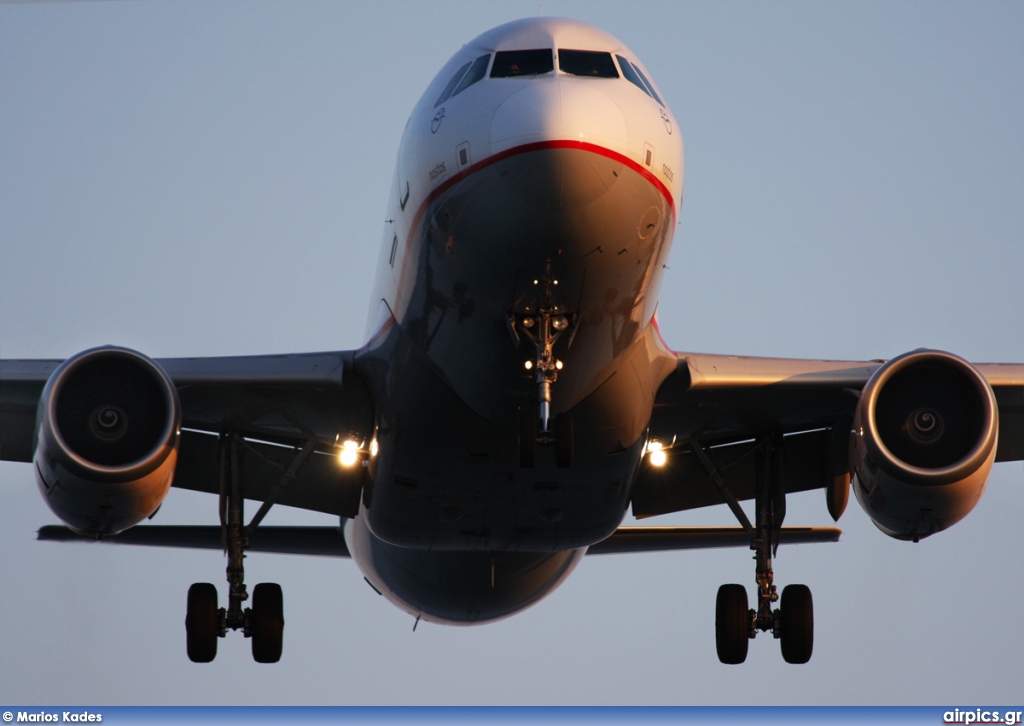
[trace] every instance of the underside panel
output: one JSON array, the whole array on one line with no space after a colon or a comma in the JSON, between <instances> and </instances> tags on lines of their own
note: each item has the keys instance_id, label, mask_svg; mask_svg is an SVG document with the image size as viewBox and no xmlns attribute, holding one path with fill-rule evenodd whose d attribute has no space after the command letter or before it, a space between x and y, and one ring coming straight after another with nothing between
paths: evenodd
<instances>
[{"instance_id":1,"label":"underside panel","mask_svg":"<svg viewBox=\"0 0 1024 726\"><path fill-rule=\"evenodd\" d=\"M704 465L688 447L671 450L664 467L644 466L632 490L632 512L638 518L726 503ZM829 464L829 431L822 430L785 437L782 447L782 483L787 493L823 488L828 480ZM758 447L754 440L711 448L707 453L711 462L733 496L740 501L756 498Z\"/></svg>"},{"instance_id":2,"label":"underside panel","mask_svg":"<svg viewBox=\"0 0 1024 726\"><path fill-rule=\"evenodd\" d=\"M278 504L349 517L356 516L363 476L363 468L348 469L341 467L335 455L315 451L301 459L302 447L279 445L244 439L237 444L238 469L242 495L247 499L261 502L271 500ZM221 443L218 437L186 430L182 434L174 487L217 494L221 491ZM298 461L298 465L290 477L288 472Z\"/></svg>"},{"instance_id":3,"label":"underside panel","mask_svg":"<svg viewBox=\"0 0 1024 726\"><path fill-rule=\"evenodd\" d=\"M607 537L621 520L628 502L629 486L639 464L646 418L654 393L645 396L631 367L633 359L650 367L647 338L641 339L627 357L624 371L609 376L596 391L570 412L576 424L574 461L569 468L558 468L553 445L538 445L536 466L525 468L518 462L517 409L511 406L497 423L483 418L461 401L433 369L429 361L410 347L396 327L388 344L405 350L388 357L402 362L390 368L386 377L389 394L377 403L380 454L371 464L368 488L364 497L369 525L378 537L399 547L433 549L544 551L582 547ZM380 359L365 360L368 370L382 366Z\"/></svg>"}]
</instances>

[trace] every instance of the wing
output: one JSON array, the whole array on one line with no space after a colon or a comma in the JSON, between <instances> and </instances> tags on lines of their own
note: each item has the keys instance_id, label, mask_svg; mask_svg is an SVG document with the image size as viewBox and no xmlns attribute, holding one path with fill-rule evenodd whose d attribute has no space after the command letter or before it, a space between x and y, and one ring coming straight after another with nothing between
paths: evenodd
<instances>
[{"instance_id":1,"label":"wing","mask_svg":"<svg viewBox=\"0 0 1024 726\"><path fill-rule=\"evenodd\" d=\"M637 527L617 528L610 537L586 549L588 555L738 547L750 548L750 535L741 527ZM341 527L281 526L262 526L252 531L248 552L350 558ZM117 537L101 540L106 544L211 550L223 550L223 528L215 526L141 525L122 533ZM838 542L842 531L833 527L782 527L780 533L780 544ZM63 525L48 525L38 529L37 540L67 543L80 543L84 540Z\"/></svg>"},{"instance_id":2,"label":"wing","mask_svg":"<svg viewBox=\"0 0 1024 726\"><path fill-rule=\"evenodd\" d=\"M231 434L239 444L241 473L246 498L353 517L359 498L340 481L336 455L338 442L350 436L366 436L372 427L371 399L363 382L352 372L354 351L289 355L160 359L155 361L173 383L180 401L182 432L173 486L212 493L220 492L220 435ZM37 409L46 382L63 361L49 360L0 360L0 459L27 462L33 459Z\"/></svg>"},{"instance_id":3,"label":"wing","mask_svg":"<svg viewBox=\"0 0 1024 726\"><path fill-rule=\"evenodd\" d=\"M677 367L657 392L649 437L672 451L664 467L644 466L634 487L633 513L640 517L724 503L722 489L728 489L738 501L755 497L759 448L765 436L777 436L782 448L782 479L786 492L825 488L852 469L848 454L850 426L865 386L885 365L885 361L834 361L744 357L677 353ZM977 364L973 366L991 387L998 410L998 443L994 461L1024 460L1024 364ZM933 352L921 351L909 355L927 356Z\"/></svg>"},{"instance_id":4,"label":"wing","mask_svg":"<svg viewBox=\"0 0 1024 726\"><path fill-rule=\"evenodd\" d=\"M350 558L341 527L288 526L260 526L251 532L247 552ZM219 526L163 525L142 525L123 532L116 537L100 540L105 544L224 551L223 529ZM82 543L83 538L62 525L45 525L38 530L37 540L42 541L69 543Z\"/></svg>"}]
</instances>

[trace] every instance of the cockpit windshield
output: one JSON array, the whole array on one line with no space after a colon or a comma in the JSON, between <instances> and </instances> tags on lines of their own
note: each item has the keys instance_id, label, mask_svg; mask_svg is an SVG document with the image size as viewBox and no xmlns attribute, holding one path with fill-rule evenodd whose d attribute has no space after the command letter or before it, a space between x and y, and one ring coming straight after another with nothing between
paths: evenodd
<instances>
[{"instance_id":1,"label":"cockpit windshield","mask_svg":"<svg viewBox=\"0 0 1024 726\"><path fill-rule=\"evenodd\" d=\"M551 73L555 70L555 52L549 48L497 51L491 64L491 54L479 56L473 61L465 64L456 71L435 104L435 108L484 78L490 65L490 78L507 78L525 76L539 76ZM618 78L623 77L663 106L663 102L640 68L621 55L614 56L611 52L560 48L557 52L559 72L570 75L594 78Z\"/></svg>"},{"instance_id":2,"label":"cockpit windshield","mask_svg":"<svg viewBox=\"0 0 1024 726\"><path fill-rule=\"evenodd\" d=\"M530 50L499 51L496 53L490 76L492 78L502 78L545 74L554 71L553 56L551 49L534 49Z\"/></svg>"},{"instance_id":3,"label":"cockpit windshield","mask_svg":"<svg viewBox=\"0 0 1024 726\"><path fill-rule=\"evenodd\" d=\"M635 66L622 56L618 55L619 65L625 78L656 100L660 105L664 106L664 104L650 83L639 68Z\"/></svg>"},{"instance_id":4,"label":"cockpit windshield","mask_svg":"<svg viewBox=\"0 0 1024 726\"><path fill-rule=\"evenodd\" d=\"M610 53L605 52L580 50L558 49L559 69L564 73L581 76L607 78L615 78L619 77Z\"/></svg>"},{"instance_id":5,"label":"cockpit windshield","mask_svg":"<svg viewBox=\"0 0 1024 726\"><path fill-rule=\"evenodd\" d=\"M441 95L435 103L435 107L436 107L445 102L452 94L455 88L471 64L472 63L466 63L452 76Z\"/></svg>"},{"instance_id":6,"label":"cockpit windshield","mask_svg":"<svg viewBox=\"0 0 1024 726\"><path fill-rule=\"evenodd\" d=\"M459 68L449 81L441 95L435 103L435 108L480 80L485 76L490 54L485 54Z\"/></svg>"},{"instance_id":7,"label":"cockpit windshield","mask_svg":"<svg viewBox=\"0 0 1024 726\"><path fill-rule=\"evenodd\" d=\"M452 96L457 95L470 86L484 78L490 58L489 54L479 57L475 60L467 73L452 94Z\"/></svg>"}]
</instances>

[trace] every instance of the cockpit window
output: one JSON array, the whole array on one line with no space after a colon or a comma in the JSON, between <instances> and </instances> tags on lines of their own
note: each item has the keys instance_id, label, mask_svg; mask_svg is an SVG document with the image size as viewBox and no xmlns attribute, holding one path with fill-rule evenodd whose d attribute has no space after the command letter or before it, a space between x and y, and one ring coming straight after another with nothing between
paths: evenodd
<instances>
[{"instance_id":1,"label":"cockpit window","mask_svg":"<svg viewBox=\"0 0 1024 726\"><path fill-rule=\"evenodd\" d=\"M537 49L533 50L500 51L495 54L495 60L490 74L490 78L500 78L544 74L554 71L552 49Z\"/></svg>"},{"instance_id":2,"label":"cockpit window","mask_svg":"<svg viewBox=\"0 0 1024 726\"><path fill-rule=\"evenodd\" d=\"M657 93L652 83L647 78L638 66L634 66L634 69L646 86L651 95L660 105L664 106L664 103Z\"/></svg>"},{"instance_id":3,"label":"cockpit window","mask_svg":"<svg viewBox=\"0 0 1024 726\"><path fill-rule=\"evenodd\" d=\"M628 80L657 101L660 105L664 106L663 102L639 68L633 65L627 60L621 56L616 56L623 74Z\"/></svg>"},{"instance_id":4,"label":"cockpit window","mask_svg":"<svg viewBox=\"0 0 1024 726\"><path fill-rule=\"evenodd\" d=\"M559 70L574 75L605 78L615 78L619 77L610 53L594 51L558 49Z\"/></svg>"},{"instance_id":5,"label":"cockpit window","mask_svg":"<svg viewBox=\"0 0 1024 726\"><path fill-rule=\"evenodd\" d=\"M471 67L468 72L451 95L453 96L457 95L470 86L484 78L490 58L490 54L486 54L479 57L473 62Z\"/></svg>"},{"instance_id":6,"label":"cockpit window","mask_svg":"<svg viewBox=\"0 0 1024 726\"><path fill-rule=\"evenodd\" d=\"M484 78L490 58L490 54L485 54L459 68L447 84L442 94L435 103L435 108L443 103L453 96L457 95L470 86Z\"/></svg>"},{"instance_id":7,"label":"cockpit window","mask_svg":"<svg viewBox=\"0 0 1024 726\"><path fill-rule=\"evenodd\" d=\"M435 108L445 102L452 94L455 88L471 64L472 63L466 63L455 73L446 86L443 92L436 102L435 104Z\"/></svg>"}]
</instances>

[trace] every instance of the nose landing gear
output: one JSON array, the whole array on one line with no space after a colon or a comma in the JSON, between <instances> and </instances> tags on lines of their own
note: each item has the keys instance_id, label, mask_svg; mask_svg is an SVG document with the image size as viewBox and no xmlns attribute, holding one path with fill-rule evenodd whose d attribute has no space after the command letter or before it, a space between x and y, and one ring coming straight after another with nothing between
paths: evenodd
<instances>
[{"instance_id":1,"label":"nose landing gear","mask_svg":"<svg viewBox=\"0 0 1024 726\"><path fill-rule=\"evenodd\" d=\"M565 364L554 356L554 345L567 330L575 330L577 316L562 302L557 294L559 281L552 276L549 265L545 276L534 280L532 289L518 301L508 319L510 329L516 342L525 337L534 345L535 357L525 362L525 369L534 373L537 390L537 406L527 405L520 408L520 465L529 468L535 464L536 443L555 444L556 462L560 468L570 467L572 458L574 429L571 414L563 413L554 418L553 426L551 412L552 388Z\"/></svg>"},{"instance_id":2,"label":"nose landing gear","mask_svg":"<svg viewBox=\"0 0 1024 726\"><path fill-rule=\"evenodd\" d=\"M541 418L538 414L538 406L528 404L521 407L519 411L519 465L524 468L532 468L536 461L536 449L538 443L547 445L554 444L556 465L560 468L567 468L571 466L574 447L574 426L572 414L567 412L557 415L552 422L551 430L538 431L538 422Z\"/></svg>"}]
</instances>

